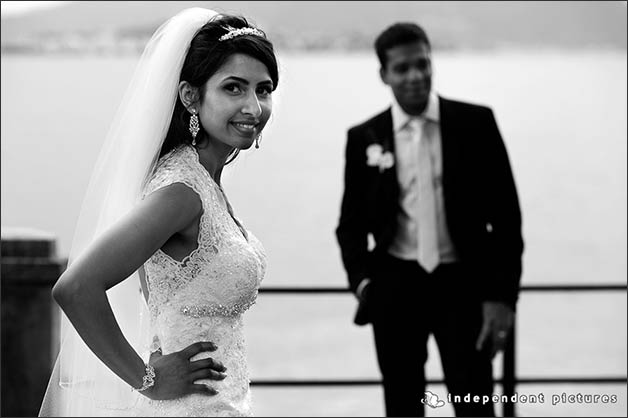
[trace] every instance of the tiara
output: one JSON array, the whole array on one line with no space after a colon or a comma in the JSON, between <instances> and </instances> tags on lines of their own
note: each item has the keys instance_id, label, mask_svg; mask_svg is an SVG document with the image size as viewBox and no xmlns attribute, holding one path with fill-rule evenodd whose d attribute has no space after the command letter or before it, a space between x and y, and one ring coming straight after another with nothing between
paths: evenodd
<instances>
[{"instance_id":1,"label":"tiara","mask_svg":"<svg viewBox=\"0 0 628 418\"><path fill-rule=\"evenodd\" d=\"M219 37L218 41L223 41L234 38L239 36L248 35L254 35L264 37L264 34L259 30L255 28L249 27L245 27L237 29L230 26L224 27L229 31L220 37Z\"/></svg>"}]
</instances>

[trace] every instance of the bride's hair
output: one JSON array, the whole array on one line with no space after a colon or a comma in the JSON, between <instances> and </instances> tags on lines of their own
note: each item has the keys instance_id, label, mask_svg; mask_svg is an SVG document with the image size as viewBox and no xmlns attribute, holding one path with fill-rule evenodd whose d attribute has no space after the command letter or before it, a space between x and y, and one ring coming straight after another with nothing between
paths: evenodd
<instances>
[{"instance_id":1,"label":"bride's hair","mask_svg":"<svg viewBox=\"0 0 628 418\"><path fill-rule=\"evenodd\" d=\"M263 32L256 28L257 32L235 36L221 41L219 38L234 29L247 28L253 28L244 17L228 15L220 15L205 24L192 40L181 71L180 81L186 81L199 90L201 101L205 93L204 87L208 79L215 74L232 54L245 54L262 62L267 68L273 84L273 91L278 85L278 66L272 43L268 40ZM192 140L188 128L191 115L184 106L179 97L177 97L169 128L160 153L160 157L181 144L191 144ZM207 139L207 133L202 129L198 132L197 143ZM227 159L227 163L232 162L240 151L236 147Z\"/></svg>"}]
</instances>

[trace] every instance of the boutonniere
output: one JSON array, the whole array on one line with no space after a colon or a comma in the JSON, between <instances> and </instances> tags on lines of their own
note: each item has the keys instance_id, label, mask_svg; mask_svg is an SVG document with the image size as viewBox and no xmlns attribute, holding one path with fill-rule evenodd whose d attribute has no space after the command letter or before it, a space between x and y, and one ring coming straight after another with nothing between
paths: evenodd
<instances>
[{"instance_id":1,"label":"boutonniere","mask_svg":"<svg viewBox=\"0 0 628 418\"><path fill-rule=\"evenodd\" d=\"M379 144L372 144L367 147L366 151L367 157L367 165L373 167L379 167L380 172L381 172L394 166L394 159L393 154L389 151L383 152L383 147Z\"/></svg>"}]
</instances>

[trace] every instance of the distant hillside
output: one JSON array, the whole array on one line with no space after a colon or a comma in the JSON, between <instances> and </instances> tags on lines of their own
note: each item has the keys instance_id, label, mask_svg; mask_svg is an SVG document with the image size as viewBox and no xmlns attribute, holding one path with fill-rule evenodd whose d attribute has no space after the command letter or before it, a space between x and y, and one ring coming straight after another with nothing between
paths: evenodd
<instances>
[{"instance_id":1,"label":"distant hillside","mask_svg":"<svg viewBox=\"0 0 628 418\"><path fill-rule=\"evenodd\" d=\"M181 9L196 6L207 7L218 11L242 14L265 30L279 49L357 49L370 48L377 33L394 21L414 21L424 26L431 38L435 48L476 49L507 47L532 48L610 48L627 50L627 23L625 2L594 1L588 2L436 2L380 1L366 2L296 1L175 1L132 1L124 2L91 1L66 4L54 9L48 9L9 18L1 17L1 44L4 52L19 51L42 52L84 50L89 49L99 51L120 48L139 50L157 26Z\"/></svg>"}]
</instances>

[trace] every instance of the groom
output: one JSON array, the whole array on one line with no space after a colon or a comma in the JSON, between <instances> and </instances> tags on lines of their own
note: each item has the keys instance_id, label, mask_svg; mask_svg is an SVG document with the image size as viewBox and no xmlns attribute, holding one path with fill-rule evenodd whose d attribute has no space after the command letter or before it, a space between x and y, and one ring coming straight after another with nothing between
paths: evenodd
<instances>
[{"instance_id":1,"label":"groom","mask_svg":"<svg viewBox=\"0 0 628 418\"><path fill-rule=\"evenodd\" d=\"M372 323L379 366L382 373L387 416L424 416L425 389L424 363L427 359L427 340L432 334L438 346L448 392L461 397L493 394L492 359L496 351L503 349L513 323L520 282L523 245L518 197L506 150L492 111L487 107L445 99L431 90L431 47L425 32L413 23L396 23L380 34L375 43L382 81L391 88L394 98L391 108L350 129L346 147L345 186L339 223L336 232L351 289L359 300L355 322L360 325ZM461 402L452 404L457 416L494 416L493 403Z\"/></svg>"}]
</instances>

